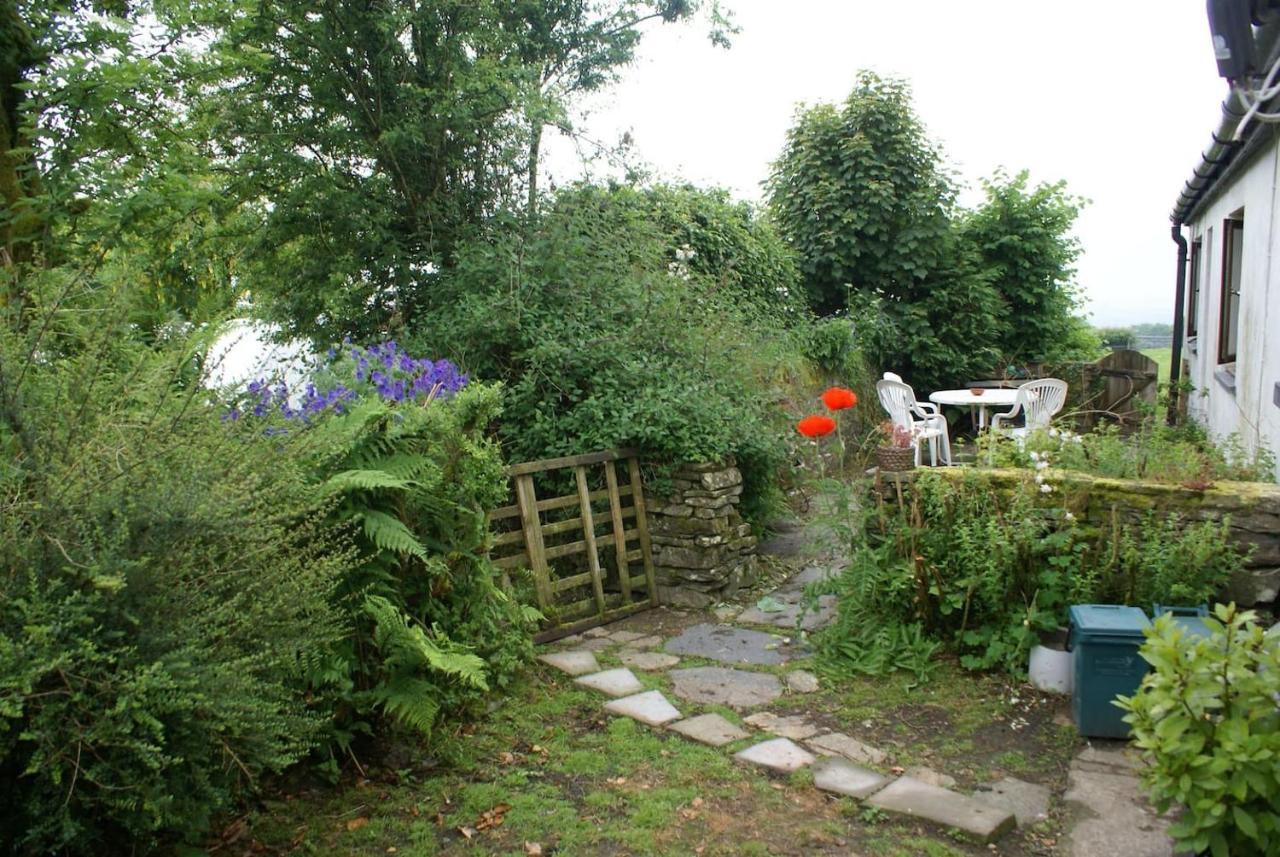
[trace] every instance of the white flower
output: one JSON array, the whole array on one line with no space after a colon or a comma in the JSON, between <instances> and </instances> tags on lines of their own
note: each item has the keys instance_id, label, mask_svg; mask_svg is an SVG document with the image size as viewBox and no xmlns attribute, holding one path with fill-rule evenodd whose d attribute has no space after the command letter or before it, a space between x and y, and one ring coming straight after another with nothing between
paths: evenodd
<instances>
[{"instance_id":1,"label":"white flower","mask_svg":"<svg viewBox=\"0 0 1280 857\"><path fill-rule=\"evenodd\" d=\"M1048 467L1049 463L1047 459L1041 459L1036 462L1035 466L1037 470L1042 470Z\"/></svg>"},{"instance_id":2,"label":"white flower","mask_svg":"<svg viewBox=\"0 0 1280 857\"><path fill-rule=\"evenodd\" d=\"M1065 511L1064 516L1065 520L1070 522L1075 520L1075 517L1071 511Z\"/></svg>"},{"instance_id":3,"label":"white flower","mask_svg":"<svg viewBox=\"0 0 1280 857\"><path fill-rule=\"evenodd\" d=\"M1041 484L1040 489L1041 493L1051 493L1053 490L1052 486L1048 484Z\"/></svg>"},{"instance_id":4,"label":"white flower","mask_svg":"<svg viewBox=\"0 0 1280 857\"><path fill-rule=\"evenodd\" d=\"M1059 437L1060 433L1058 429L1052 427L1048 429L1048 436L1055 438Z\"/></svg>"},{"instance_id":5,"label":"white flower","mask_svg":"<svg viewBox=\"0 0 1280 857\"><path fill-rule=\"evenodd\" d=\"M1040 459L1040 454L1035 451L1031 451L1029 454L1030 459L1034 462L1038 462Z\"/></svg>"},{"instance_id":6,"label":"white flower","mask_svg":"<svg viewBox=\"0 0 1280 857\"><path fill-rule=\"evenodd\" d=\"M1044 480L1043 473L1037 472L1034 477L1035 482L1038 484L1043 484Z\"/></svg>"}]
</instances>

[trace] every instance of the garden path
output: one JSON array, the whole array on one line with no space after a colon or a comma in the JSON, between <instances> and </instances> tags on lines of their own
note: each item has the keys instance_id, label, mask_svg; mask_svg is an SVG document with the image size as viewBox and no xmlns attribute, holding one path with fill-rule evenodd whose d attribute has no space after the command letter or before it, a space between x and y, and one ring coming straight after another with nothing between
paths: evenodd
<instances>
[{"instance_id":1,"label":"garden path","mask_svg":"<svg viewBox=\"0 0 1280 857\"><path fill-rule=\"evenodd\" d=\"M615 698L601 702L605 711L729 752L744 766L780 776L808 770L813 788L860 803L864 812L890 814L933 823L952 837L958 834L996 850L996 843L1016 828L1051 831L1053 836L1025 832L1015 852L1045 853L1084 857L1122 852L1133 857L1163 857L1172 853L1165 826L1141 797L1134 769L1120 746L1082 748L1071 763L1067 791L1008 776L962 792L955 777L924 766L900 767L895 747L878 747L853 724L837 723L798 700L819 690L823 682L814 673L791 665L810 656L805 635L835 620L835 597L826 595L808 610L803 605L804 587L837 572L841 557L828 552L745 609L727 604L716 609L713 622L699 614L673 613L673 633L649 633L651 627L631 631L633 623L597 628L560 641L539 656L542 661L575 677L576 683ZM804 531L785 533L767 547L789 556L803 555ZM625 667L600 670L596 653L620 661Z\"/></svg>"}]
</instances>

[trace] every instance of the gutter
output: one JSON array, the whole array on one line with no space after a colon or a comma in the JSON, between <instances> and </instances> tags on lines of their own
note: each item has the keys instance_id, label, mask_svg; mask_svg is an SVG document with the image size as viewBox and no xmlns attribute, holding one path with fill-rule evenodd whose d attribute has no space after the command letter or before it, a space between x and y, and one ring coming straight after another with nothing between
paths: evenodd
<instances>
[{"instance_id":1,"label":"gutter","mask_svg":"<svg viewBox=\"0 0 1280 857\"><path fill-rule=\"evenodd\" d=\"M1184 336L1184 309L1185 287L1188 253L1188 245L1180 224L1175 223L1171 228L1171 236L1178 246L1175 303L1169 385L1169 395L1166 423L1171 426L1176 425L1179 407L1179 387L1182 347Z\"/></svg>"}]
</instances>

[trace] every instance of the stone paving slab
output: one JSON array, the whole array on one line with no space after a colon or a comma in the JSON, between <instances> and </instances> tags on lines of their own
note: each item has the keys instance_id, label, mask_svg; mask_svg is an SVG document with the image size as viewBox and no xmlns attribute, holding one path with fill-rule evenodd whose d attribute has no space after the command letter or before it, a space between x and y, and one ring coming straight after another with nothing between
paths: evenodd
<instances>
[{"instance_id":1,"label":"stone paving slab","mask_svg":"<svg viewBox=\"0 0 1280 857\"><path fill-rule=\"evenodd\" d=\"M955 778L927 767L920 766L908 767L904 772L904 776L915 779L930 785L948 789L953 787L957 784Z\"/></svg>"},{"instance_id":2,"label":"stone paving slab","mask_svg":"<svg viewBox=\"0 0 1280 857\"><path fill-rule=\"evenodd\" d=\"M611 632L608 636L617 643L631 643L637 640L644 638L646 634L623 630Z\"/></svg>"},{"instance_id":3,"label":"stone paving slab","mask_svg":"<svg viewBox=\"0 0 1280 857\"><path fill-rule=\"evenodd\" d=\"M750 733L718 714L710 713L672 723L668 728L701 743L717 747L748 737Z\"/></svg>"},{"instance_id":4,"label":"stone paving slab","mask_svg":"<svg viewBox=\"0 0 1280 857\"><path fill-rule=\"evenodd\" d=\"M735 754L735 759L783 773L789 773L816 761L814 756L787 738L776 738L747 748Z\"/></svg>"},{"instance_id":5,"label":"stone paving slab","mask_svg":"<svg viewBox=\"0 0 1280 857\"><path fill-rule=\"evenodd\" d=\"M644 651L624 651L619 654L619 658L626 666L647 671L657 671L671 668L681 662L679 657L658 652Z\"/></svg>"},{"instance_id":6,"label":"stone paving slab","mask_svg":"<svg viewBox=\"0 0 1280 857\"><path fill-rule=\"evenodd\" d=\"M754 707L772 702L782 694L782 684L775 675L720 667L696 667L670 671L668 675L672 682L675 695L690 702L705 704L721 704L740 709Z\"/></svg>"},{"instance_id":7,"label":"stone paving slab","mask_svg":"<svg viewBox=\"0 0 1280 857\"><path fill-rule=\"evenodd\" d=\"M981 842L990 842L1016 825L1014 813L987 804L973 798L907 777L901 777L867 799L867 803L887 811L928 820L944 826L957 829ZM1099 853L1121 853L1107 850Z\"/></svg>"},{"instance_id":8,"label":"stone paving slab","mask_svg":"<svg viewBox=\"0 0 1280 857\"><path fill-rule=\"evenodd\" d=\"M786 605L782 610L769 612L761 610L753 606L739 614L737 621L749 624L766 625L781 628L794 628L798 624L804 630L816 630L830 624L837 616L837 598L833 595L820 596L813 610L807 610L798 597L796 602L788 604L782 601L782 594L774 593L775 598Z\"/></svg>"},{"instance_id":9,"label":"stone paving slab","mask_svg":"<svg viewBox=\"0 0 1280 857\"><path fill-rule=\"evenodd\" d=\"M1173 853L1171 840L1167 833L1168 821L1158 816L1150 806L1140 788L1139 780L1128 759L1122 751L1087 748L1073 762L1069 771L1068 790L1062 798L1072 818L1068 823L1063 852L1070 857L1092 857L1099 854L1122 854L1126 857L1169 857Z\"/></svg>"},{"instance_id":10,"label":"stone paving slab","mask_svg":"<svg viewBox=\"0 0 1280 857\"><path fill-rule=\"evenodd\" d=\"M781 716L768 711L757 713L744 718L744 722L778 736L795 740L802 740L813 736L822 731L819 727L807 721L802 716Z\"/></svg>"},{"instance_id":11,"label":"stone paving slab","mask_svg":"<svg viewBox=\"0 0 1280 857\"><path fill-rule=\"evenodd\" d=\"M785 584L786 588L803 587L813 583L824 582L839 576L841 569L824 566L808 566L788 580Z\"/></svg>"},{"instance_id":12,"label":"stone paving slab","mask_svg":"<svg viewBox=\"0 0 1280 857\"><path fill-rule=\"evenodd\" d=\"M881 765L888 759L886 752L855 739L843 733L826 733L809 739L806 743L820 754L831 756L841 756L854 763L868 765Z\"/></svg>"},{"instance_id":13,"label":"stone paving slab","mask_svg":"<svg viewBox=\"0 0 1280 857\"><path fill-rule=\"evenodd\" d=\"M595 656L591 651L581 650L573 650L569 651L555 652L538 655L538 660L556 668L572 676L576 676L599 671L600 668Z\"/></svg>"},{"instance_id":14,"label":"stone paving slab","mask_svg":"<svg viewBox=\"0 0 1280 857\"><path fill-rule=\"evenodd\" d=\"M631 671L625 668L617 668L575 678L575 683L607 694L613 697L623 697L638 693L643 690L643 686Z\"/></svg>"},{"instance_id":15,"label":"stone paving slab","mask_svg":"<svg viewBox=\"0 0 1280 857\"><path fill-rule=\"evenodd\" d=\"M1006 809L1014 813L1019 827L1026 827L1048 817L1051 793L1048 787L1009 777L1005 778L975 791L974 797L994 806Z\"/></svg>"},{"instance_id":16,"label":"stone paving slab","mask_svg":"<svg viewBox=\"0 0 1280 857\"><path fill-rule=\"evenodd\" d=\"M697 656L732 664L780 665L786 662L787 656L780 649L782 640L775 635L727 626L704 623L689 628L678 636L667 641L664 648L669 653Z\"/></svg>"},{"instance_id":17,"label":"stone paving slab","mask_svg":"<svg viewBox=\"0 0 1280 857\"><path fill-rule=\"evenodd\" d=\"M635 639L628 643L628 648L639 649L646 649L655 648L661 645L663 641L662 637L655 635L650 635Z\"/></svg>"},{"instance_id":18,"label":"stone paving slab","mask_svg":"<svg viewBox=\"0 0 1280 857\"><path fill-rule=\"evenodd\" d=\"M841 757L827 757L817 761L813 768L815 788L862 800L878 791L889 782L888 778L876 772L857 765Z\"/></svg>"},{"instance_id":19,"label":"stone paving slab","mask_svg":"<svg viewBox=\"0 0 1280 857\"><path fill-rule=\"evenodd\" d=\"M623 715L650 726L660 726L680 718L681 714L665 697L660 691L653 690L613 700L603 707L611 713Z\"/></svg>"}]
</instances>

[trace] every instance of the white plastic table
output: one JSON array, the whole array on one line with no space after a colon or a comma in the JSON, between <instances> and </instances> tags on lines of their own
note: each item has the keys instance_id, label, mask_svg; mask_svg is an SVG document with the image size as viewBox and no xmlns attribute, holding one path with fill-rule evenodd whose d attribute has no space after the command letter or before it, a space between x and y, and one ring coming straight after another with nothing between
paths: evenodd
<instances>
[{"instance_id":1,"label":"white plastic table","mask_svg":"<svg viewBox=\"0 0 1280 857\"><path fill-rule=\"evenodd\" d=\"M977 428L979 432L985 429L987 422L986 408L1008 409L1012 407L1016 399L1017 390L1004 388L985 388L981 395L974 395L971 389L937 391L930 394L929 400L939 405L966 407L977 410Z\"/></svg>"}]
</instances>

